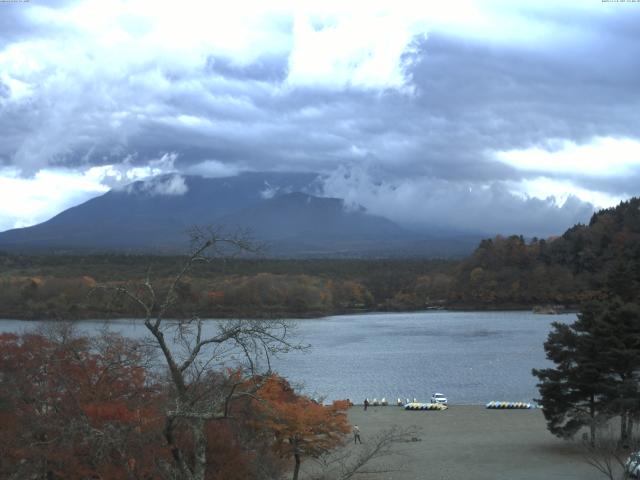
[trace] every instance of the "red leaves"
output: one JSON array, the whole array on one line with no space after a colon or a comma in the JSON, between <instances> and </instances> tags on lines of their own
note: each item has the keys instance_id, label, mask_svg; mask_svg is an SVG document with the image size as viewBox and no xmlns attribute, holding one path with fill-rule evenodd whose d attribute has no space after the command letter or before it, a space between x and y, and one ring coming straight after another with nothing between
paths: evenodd
<instances>
[{"instance_id":1,"label":"red leaves","mask_svg":"<svg viewBox=\"0 0 640 480\"><path fill-rule=\"evenodd\" d=\"M4 334L0 337L0 451L3 460L0 464L0 478L18 472L26 479L45 464L53 477L66 479L87 478L97 474L100 478L127 479L131 464L138 472L153 468L153 456L157 457L162 444L158 442L148 445L147 433L158 416L156 407L157 395L147 384L145 368L139 364L141 359L131 342L118 336L112 335L94 340L81 337L61 337L29 334L20 336ZM152 456L141 454L148 451Z\"/></svg>"},{"instance_id":2,"label":"red leaves","mask_svg":"<svg viewBox=\"0 0 640 480\"><path fill-rule=\"evenodd\" d=\"M254 408L262 414L258 423L261 427L273 432L276 439L275 447L281 454L289 456L295 453L306 455L317 456L334 448L342 443L344 439L344 435L351 430L347 420L346 411L348 405L347 401L335 402L329 406L322 405L305 396L297 394L285 379L277 376L267 378L257 396L263 401L254 401Z\"/></svg>"},{"instance_id":3,"label":"red leaves","mask_svg":"<svg viewBox=\"0 0 640 480\"><path fill-rule=\"evenodd\" d=\"M33 478L50 471L50 478L76 480L97 477L115 480L135 478L159 478L157 466L161 458L171 462L163 432L170 389L166 383L150 381L142 348L117 335L107 334L94 340L86 337L0 334L0 477ZM219 373L220 389L230 389L238 399L230 405L233 420L210 422L207 426L207 480L237 480L254 477L268 465L275 479L282 471L283 459L294 455L318 455L339 445L349 430L345 413L347 402L324 406L296 393L286 380L276 376L247 379L239 369ZM194 455L187 422L176 429L187 455ZM203 383L203 394L216 389Z\"/></svg>"},{"instance_id":4,"label":"red leaves","mask_svg":"<svg viewBox=\"0 0 640 480\"><path fill-rule=\"evenodd\" d=\"M84 405L82 409L85 414L93 423L99 426L107 422L134 423L139 420L139 411L132 410L123 403L95 403Z\"/></svg>"}]
</instances>

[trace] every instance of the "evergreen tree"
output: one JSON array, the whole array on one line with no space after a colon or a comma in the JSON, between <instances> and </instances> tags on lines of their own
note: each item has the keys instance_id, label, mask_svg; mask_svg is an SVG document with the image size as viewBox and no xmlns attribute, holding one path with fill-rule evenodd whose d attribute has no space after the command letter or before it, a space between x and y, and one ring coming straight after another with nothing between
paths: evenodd
<instances>
[{"instance_id":1,"label":"evergreen tree","mask_svg":"<svg viewBox=\"0 0 640 480\"><path fill-rule=\"evenodd\" d=\"M595 441L596 424L618 415L621 421L620 438L623 442L630 438L634 418L640 417L640 305L633 303L626 303L617 297L613 297L606 301L591 303L583 308L576 322L570 325L555 323L544 346L548 359L556 364L555 368L534 370L533 374L541 381L538 385L541 396L540 402L543 407L549 430L560 437L571 438L584 426L590 427L592 445Z\"/></svg>"},{"instance_id":2,"label":"evergreen tree","mask_svg":"<svg viewBox=\"0 0 640 480\"><path fill-rule=\"evenodd\" d=\"M549 431L562 438L571 438L582 428L586 426L590 428L591 443L595 442L596 428L598 421L603 418L604 408L602 404L602 385L604 378L597 363L597 346L586 336L581 331L579 320L571 325L554 322L553 327L544 346L548 359L556 364L556 368L534 369L533 373L541 381L538 385L541 397L538 401L542 406Z\"/></svg>"},{"instance_id":3,"label":"evergreen tree","mask_svg":"<svg viewBox=\"0 0 640 480\"><path fill-rule=\"evenodd\" d=\"M588 319L591 323L591 330L590 335L597 346L598 354L598 361L602 372L606 378L602 385L602 391L608 414L619 416L621 421L620 434L621 441L625 442L631 437L633 421L640 413L640 305L633 303L627 303L616 297L608 301L595 304L582 312L582 319Z\"/></svg>"}]
</instances>

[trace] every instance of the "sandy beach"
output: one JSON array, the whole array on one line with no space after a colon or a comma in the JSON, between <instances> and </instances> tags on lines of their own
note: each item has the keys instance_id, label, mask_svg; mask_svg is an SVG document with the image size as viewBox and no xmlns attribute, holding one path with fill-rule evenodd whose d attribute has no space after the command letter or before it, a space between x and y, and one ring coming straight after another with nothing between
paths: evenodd
<instances>
[{"instance_id":1,"label":"sandy beach","mask_svg":"<svg viewBox=\"0 0 640 480\"><path fill-rule=\"evenodd\" d=\"M525 480L544 479L548 480L577 479L587 480L604 478L601 474L585 462L578 443L566 442L555 437L547 431L543 415L540 410L488 410L481 406L451 406L447 411L406 411L399 406L371 407L365 412L361 406L355 406L349 412L350 422L359 426L363 443L379 432L394 426L416 428L419 441L403 443L398 448L404 454L385 461L394 471L373 477L388 480L414 480L419 479L442 480L472 479L477 480ZM357 444L347 448L360 448Z\"/></svg>"}]
</instances>

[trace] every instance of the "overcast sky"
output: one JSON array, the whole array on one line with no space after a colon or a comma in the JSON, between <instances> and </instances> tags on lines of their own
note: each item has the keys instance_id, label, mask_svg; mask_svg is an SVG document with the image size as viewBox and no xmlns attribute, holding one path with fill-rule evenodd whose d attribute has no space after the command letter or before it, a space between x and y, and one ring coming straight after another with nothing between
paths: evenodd
<instances>
[{"instance_id":1,"label":"overcast sky","mask_svg":"<svg viewBox=\"0 0 640 480\"><path fill-rule=\"evenodd\" d=\"M611 206L640 192L640 3L595 0L406 2L306 1L161 2L153 1L31 1L27 3L0 3L0 230L39 223L62 210L129 181L166 172L223 176L245 171L307 171L325 174L324 192L408 225L450 227L458 230L543 235L559 233L577 221L587 221L594 207Z\"/></svg>"}]
</instances>

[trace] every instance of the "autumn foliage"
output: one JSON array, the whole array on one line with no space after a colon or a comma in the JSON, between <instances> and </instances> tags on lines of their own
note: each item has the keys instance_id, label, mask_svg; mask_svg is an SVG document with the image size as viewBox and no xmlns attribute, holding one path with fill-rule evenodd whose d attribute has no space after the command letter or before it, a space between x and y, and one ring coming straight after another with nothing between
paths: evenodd
<instances>
[{"instance_id":1,"label":"autumn foliage","mask_svg":"<svg viewBox=\"0 0 640 480\"><path fill-rule=\"evenodd\" d=\"M74 335L62 328L54 331L25 335L0 334L0 478L65 479L161 479L161 463L172 461L163 433L171 391L164 377L151 368L152 353L136 342L111 333L105 333L94 339ZM249 378L244 381L258 387L255 395L234 405L232 418L208 423L206 428L207 444L207 480L236 480L278 478L294 467L290 459L316 455L339 445L348 429L344 405L340 403L326 407L296 393L284 379L275 376L263 378ZM179 427L176 431L185 452L189 452L189 429ZM237 372L226 372L220 376L238 376Z\"/></svg>"},{"instance_id":2,"label":"autumn foliage","mask_svg":"<svg viewBox=\"0 0 640 480\"><path fill-rule=\"evenodd\" d=\"M204 317L218 318L233 317L324 315L339 312L354 312L375 309L422 308L427 303L445 298L454 263L423 260L267 260L254 261L228 258L224 265L214 262L196 266L177 285L179 300L171 309L170 318L178 318L196 311ZM19 256L0 252L0 315L6 318L41 319L64 319L133 317L141 314L132 304L92 290L96 285L123 286L129 287L145 278L151 263L159 292L171 282L176 257L152 257L140 255L34 256Z\"/></svg>"},{"instance_id":3,"label":"autumn foliage","mask_svg":"<svg viewBox=\"0 0 640 480\"><path fill-rule=\"evenodd\" d=\"M267 378L260 388L257 399L253 401L252 406L257 415L253 425L265 435L271 435L274 450L282 457L294 460L293 478L297 479L302 457L317 457L343 444L346 435L350 430L346 413L349 406L348 401L338 401L329 406L325 406L307 397L298 395L285 379L274 375Z\"/></svg>"},{"instance_id":4,"label":"autumn foliage","mask_svg":"<svg viewBox=\"0 0 640 480\"><path fill-rule=\"evenodd\" d=\"M154 450L147 447L145 438L158 422L159 414L154 400L157 394L147 380L141 357L133 343L118 336L108 335L94 341L81 337L66 337L62 331L59 338L33 334L18 336L10 334L0 334L0 409L3 420L0 424L0 477L9 478L11 473L19 478L86 478L94 474L101 478L144 478L151 470Z\"/></svg>"}]
</instances>

